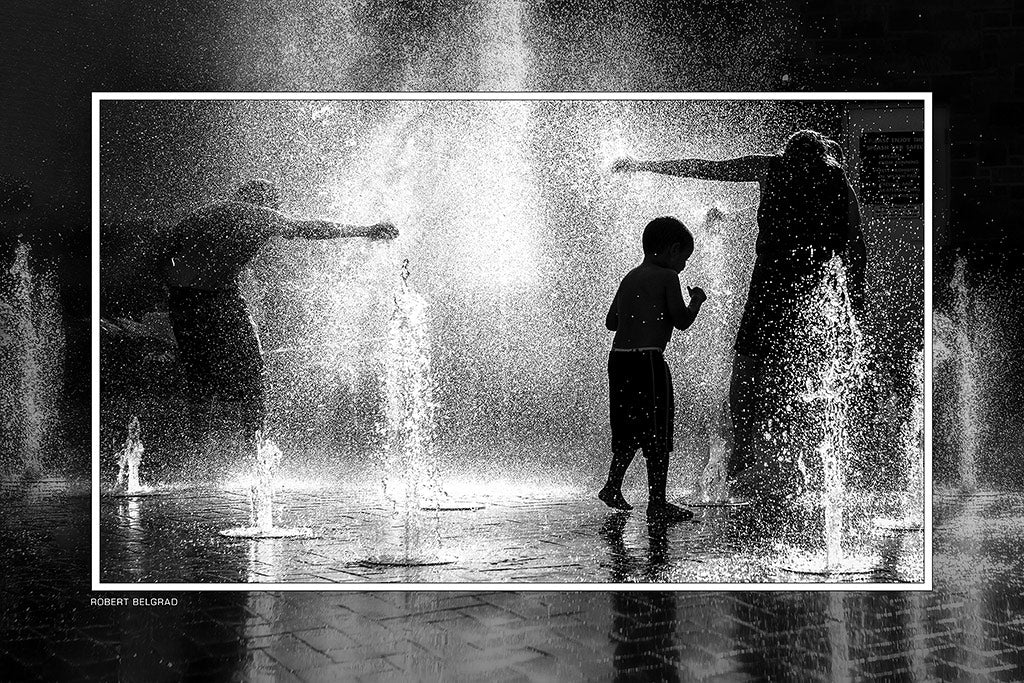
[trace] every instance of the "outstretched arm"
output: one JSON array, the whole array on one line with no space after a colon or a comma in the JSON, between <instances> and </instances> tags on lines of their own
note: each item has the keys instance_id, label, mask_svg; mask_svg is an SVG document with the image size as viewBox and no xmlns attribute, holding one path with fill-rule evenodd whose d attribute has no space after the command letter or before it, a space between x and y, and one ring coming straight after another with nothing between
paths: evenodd
<instances>
[{"instance_id":1,"label":"outstretched arm","mask_svg":"<svg viewBox=\"0 0 1024 683\"><path fill-rule=\"evenodd\" d=\"M352 225L317 219L296 219L276 210L261 207L257 209L266 225L266 237L279 236L289 239L302 239L319 240L352 237L367 237L375 239L391 239L398 236L398 231L392 224L384 222L368 226Z\"/></svg>"},{"instance_id":2,"label":"outstretched arm","mask_svg":"<svg viewBox=\"0 0 1024 683\"><path fill-rule=\"evenodd\" d=\"M750 155L719 161L689 158L661 161L649 161L637 160L627 157L617 160L612 169L615 172L646 172L683 177L711 180L742 182L761 182L766 180L770 156L766 155Z\"/></svg>"},{"instance_id":3,"label":"outstretched arm","mask_svg":"<svg viewBox=\"0 0 1024 683\"><path fill-rule=\"evenodd\" d=\"M380 223L368 226L350 225L321 220L292 219L286 218L277 234L288 239L301 238L315 240L354 237L367 237L375 239L391 239L398 236L398 231L390 223Z\"/></svg>"}]
</instances>

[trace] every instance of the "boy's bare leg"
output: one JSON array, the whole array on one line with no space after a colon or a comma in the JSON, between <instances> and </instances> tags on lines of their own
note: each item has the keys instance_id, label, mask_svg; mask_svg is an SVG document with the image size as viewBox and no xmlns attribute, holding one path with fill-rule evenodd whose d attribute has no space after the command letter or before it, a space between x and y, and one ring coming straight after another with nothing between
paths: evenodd
<instances>
[{"instance_id":1,"label":"boy's bare leg","mask_svg":"<svg viewBox=\"0 0 1024 683\"><path fill-rule=\"evenodd\" d=\"M728 463L727 476L734 480L746 469L753 465L753 440L755 411L757 403L756 389L761 368L761 359L736 353L733 365L730 386L730 413L732 420L732 448Z\"/></svg>"},{"instance_id":2,"label":"boy's bare leg","mask_svg":"<svg viewBox=\"0 0 1024 683\"><path fill-rule=\"evenodd\" d=\"M635 449L630 448L616 447L613 451L613 455L606 484L598 494L600 500L610 507L621 510L631 510L632 506L622 497L621 488L625 474L635 455Z\"/></svg>"},{"instance_id":3,"label":"boy's bare leg","mask_svg":"<svg viewBox=\"0 0 1024 683\"><path fill-rule=\"evenodd\" d=\"M650 452L645 451L647 466L649 497L647 512L649 519L655 518L660 521L685 521L693 518L693 512L667 502L667 476L669 457L669 451L658 450Z\"/></svg>"}]
</instances>

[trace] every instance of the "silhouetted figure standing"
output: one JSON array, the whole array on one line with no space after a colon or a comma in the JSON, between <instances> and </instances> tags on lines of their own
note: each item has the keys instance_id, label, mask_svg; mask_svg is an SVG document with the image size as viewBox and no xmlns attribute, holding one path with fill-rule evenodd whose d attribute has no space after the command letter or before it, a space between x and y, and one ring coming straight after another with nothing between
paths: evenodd
<instances>
[{"instance_id":1,"label":"silhouetted figure standing","mask_svg":"<svg viewBox=\"0 0 1024 683\"><path fill-rule=\"evenodd\" d=\"M647 462L648 490L648 518L683 520L692 518L692 512L666 502L666 492L669 455L673 448L674 399L671 374L662 354L674 329L685 330L693 323L706 296L700 287L689 288L690 304L684 301L678 276L695 249L692 234L678 219L663 216L650 222L643 233L644 261L623 277L606 317L606 327L615 332L608 365L612 446L613 453L607 483L597 496L610 507L625 510L632 509L621 493L622 480L638 448L642 450Z\"/></svg>"},{"instance_id":2,"label":"silhouetted figure standing","mask_svg":"<svg viewBox=\"0 0 1024 683\"><path fill-rule=\"evenodd\" d=\"M763 363L792 337L793 314L803 298L815 285L815 276L834 254L841 254L848 270L851 299L856 310L863 308L865 252L857 198L835 153L839 146L815 131L801 130L789 137L781 153L770 155L751 155L720 161L685 159L665 161L638 161L627 157L616 162L613 170L621 172L647 172L710 180L758 183L761 194L757 217L756 259L735 345L735 356L730 387L730 411L733 425L732 448L727 475L734 481L755 462L752 431L763 373L776 371Z\"/></svg>"},{"instance_id":3,"label":"silhouetted figure standing","mask_svg":"<svg viewBox=\"0 0 1024 683\"><path fill-rule=\"evenodd\" d=\"M388 223L365 226L345 225L328 221L291 218L279 211L279 195L272 182L254 179L240 186L232 199L210 203L185 217L174 229L167 252L164 273L169 292L168 305L191 414L191 429L203 437L208 427L205 419L211 398L227 402L236 407L236 421L243 434L243 448L254 446L254 436L263 426L265 407L263 382L264 366L258 335L240 290L240 275L270 238L332 239L345 237L396 238L397 230Z\"/></svg>"}]
</instances>

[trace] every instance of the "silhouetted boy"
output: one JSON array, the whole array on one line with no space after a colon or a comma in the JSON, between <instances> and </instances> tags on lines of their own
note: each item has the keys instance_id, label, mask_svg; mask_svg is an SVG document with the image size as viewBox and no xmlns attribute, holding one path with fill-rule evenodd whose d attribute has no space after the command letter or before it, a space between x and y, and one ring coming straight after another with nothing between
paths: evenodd
<instances>
[{"instance_id":1,"label":"silhouetted boy","mask_svg":"<svg viewBox=\"0 0 1024 683\"><path fill-rule=\"evenodd\" d=\"M610 416L613 454L607 482L597 496L610 507L622 510L633 509L621 494L622 481L637 449L642 449L647 462L649 518L684 520L692 518L692 512L668 503L666 499L668 460L673 447L674 400L671 374L662 354L675 329L685 330L693 323L706 296L700 287L688 288L690 304L684 302L678 277L694 249L693 236L681 221L671 216L651 220L643 232L644 261L623 277L606 318L606 328L616 332L609 358Z\"/></svg>"}]
</instances>

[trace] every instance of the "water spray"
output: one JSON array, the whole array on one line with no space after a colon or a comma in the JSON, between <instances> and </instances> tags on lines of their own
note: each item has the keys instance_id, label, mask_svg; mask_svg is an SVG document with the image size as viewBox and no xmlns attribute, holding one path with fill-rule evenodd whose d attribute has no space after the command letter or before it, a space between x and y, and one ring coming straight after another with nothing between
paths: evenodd
<instances>
[{"instance_id":1,"label":"water spray","mask_svg":"<svg viewBox=\"0 0 1024 683\"><path fill-rule=\"evenodd\" d=\"M150 489L140 484L140 466L144 448L141 436L141 428L138 416L132 416L128 426L128 432L124 446L117 454L119 466L115 489L126 495L131 495L143 493Z\"/></svg>"},{"instance_id":2,"label":"water spray","mask_svg":"<svg viewBox=\"0 0 1024 683\"><path fill-rule=\"evenodd\" d=\"M958 392L958 414L961 428L957 431L961 457L959 470L961 491L972 494L978 487L976 458L979 444L978 413L980 394L978 361L974 333L974 322L971 315L970 298L966 281L966 261L962 255L955 261L954 276L950 284L954 294L954 309L953 354L957 364L956 372Z\"/></svg>"},{"instance_id":3,"label":"water spray","mask_svg":"<svg viewBox=\"0 0 1024 683\"><path fill-rule=\"evenodd\" d=\"M250 526L227 529L220 532L222 536L235 537L260 538L310 537L314 534L310 528L287 528L274 525L274 509L277 484L277 476L282 458L282 452L273 440L263 438L262 431L255 431L255 451L254 472L249 488Z\"/></svg>"}]
</instances>

